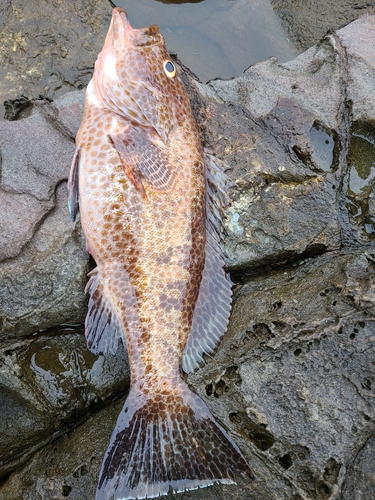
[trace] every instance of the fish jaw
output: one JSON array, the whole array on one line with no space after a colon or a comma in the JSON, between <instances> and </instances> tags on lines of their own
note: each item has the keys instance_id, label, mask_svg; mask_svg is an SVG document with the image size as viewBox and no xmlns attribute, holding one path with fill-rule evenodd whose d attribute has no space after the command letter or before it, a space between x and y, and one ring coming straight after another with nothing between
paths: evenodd
<instances>
[{"instance_id":1,"label":"fish jaw","mask_svg":"<svg viewBox=\"0 0 375 500\"><path fill-rule=\"evenodd\" d=\"M116 46L121 47L124 43L129 46L134 47L135 45L131 39L132 37L131 32L136 32L140 30L134 30L129 21L126 11L119 7L113 8L111 23L108 31L106 37L101 53L102 54L113 49L116 50ZM100 53L96 64L100 63Z\"/></svg>"},{"instance_id":2,"label":"fish jaw","mask_svg":"<svg viewBox=\"0 0 375 500\"><path fill-rule=\"evenodd\" d=\"M164 40L157 25L153 25L138 29L134 29L130 23L126 11L120 7L116 7L113 11L110 27L106 37L105 43L103 48L105 48L107 43L111 43L113 47L120 47L124 44L132 48L139 47L146 47L158 43L162 43Z\"/></svg>"}]
</instances>

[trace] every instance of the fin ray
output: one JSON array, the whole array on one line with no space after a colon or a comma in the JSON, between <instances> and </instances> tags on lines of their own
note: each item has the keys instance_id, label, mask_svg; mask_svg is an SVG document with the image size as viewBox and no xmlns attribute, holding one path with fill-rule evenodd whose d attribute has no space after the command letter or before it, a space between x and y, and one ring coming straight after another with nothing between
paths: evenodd
<instances>
[{"instance_id":1,"label":"fin ray","mask_svg":"<svg viewBox=\"0 0 375 500\"><path fill-rule=\"evenodd\" d=\"M206 152L205 158L206 174L206 230L207 234L205 263L198 297L193 317L191 330L182 356L182 368L186 374L192 372L204 361L203 354L211 354L214 350L227 329L231 308L232 284L227 274L224 270L224 252L222 246L222 223L225 208L230 201L226 191L233 184L224 171L227 167Z\"/></svg>"},{"instance_id":2,"label":"fin ray","mask_svg":"<svg viewBox=\"0 0 375 500\"><path fill-rule=\"evenodd\" d=\"M96 268L88 274L89 280L84 291L90 294L88 305L88 310L85 323L85 332L88 348L95 354L114 354L117 350L119 341L122 337L120 322L113 307L105 296L104 289L98 268Z\"/></svg>"},{"instance_id":3,"label":"fin ray","mask_svg":"<svg viewBox=\"0 0 375 500\"><path fill-rule=\"evenodd\" d=\"M168 493L170 487L176 492L203 487L219 482L227 484L235 483L234 476L237 471L252 479L253 473L236 445L220 425L216 423L204 402L181 380L174 394L157 395L153 392L149 399L137 390L132 388L119 417L102 464L96 500L113 499L132 499L151 498Z\"/></svg>"},{"instance_id":4,"label":"fin ray","mask_svg":"<svg viewBox=\"0 0 375 500\"><path fill-rule=\"evenodd\" d=\"M164 192L172 188L176 175L175 170L168 160L168 152L161 140L156 137L152 137L143 130L139 130L135 127L130 127L121 134L111 134L110 138L119 155L121 161L124 167L125 172L133 183L137 190L144 196L145 195L142 177L151 185L154 190Z\"/></svg>"}]
</instances>

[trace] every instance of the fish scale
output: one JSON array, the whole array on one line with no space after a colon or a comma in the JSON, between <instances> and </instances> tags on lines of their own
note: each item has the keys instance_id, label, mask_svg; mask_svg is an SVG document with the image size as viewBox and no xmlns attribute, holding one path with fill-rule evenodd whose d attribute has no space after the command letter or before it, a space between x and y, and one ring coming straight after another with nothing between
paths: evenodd
<instances>
[{"instance_id":1,"label":"fish scale","mask_svg":"<svg viewBox=\"0 0 375 500\"><path fill-rule=\"evenodd\" d=\"M88 346L93 353L114 354L121 339L127 348L131 373L130 392L112 435L101 469L96 500L149 498L168 493L169 489L180 491L206 486L218 482L231 484L237 471L252 478L252 472L239 449L220 425L216 423L205 403L191 391L181 376L181 369L192 372L203 360L203 354L212 352L226 329L230 312L231 284L223 270L224 259L221 247L221 215L227 202L228 179L209 154L203 150L186 91L174 68L157 25L133 30L123 9L115 8L103 49L96 62L93 77L87 89L83 119L76 138L76 149L68 182L70 211L73 221L79 208L87 246L98 266L90 273L86 290L89 294L86 334Z\"/></svg>"}]
</instances>

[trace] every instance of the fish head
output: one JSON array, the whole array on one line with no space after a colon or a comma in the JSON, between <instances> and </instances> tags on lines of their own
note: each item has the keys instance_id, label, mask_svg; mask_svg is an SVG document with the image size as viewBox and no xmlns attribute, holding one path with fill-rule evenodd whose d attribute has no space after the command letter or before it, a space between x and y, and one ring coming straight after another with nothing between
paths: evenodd
<instances>
[{"instance_id":1,"label":"fish head","mask_svg":"<svg viewBox=\"0 0 375 500\"><path fill-rule=\"evenodd\" d=\"M103 48L96 61L93 79L94 92L101 105L129 120L135 125L153 128L165 144L171 131L181 119L183 107L188 106L186 92L174 64L171 60L163 38L157 25L153 25L139 29L133 29L123 8L116 7L113 11L111 23Z\"/></svg>"}]
</instances>

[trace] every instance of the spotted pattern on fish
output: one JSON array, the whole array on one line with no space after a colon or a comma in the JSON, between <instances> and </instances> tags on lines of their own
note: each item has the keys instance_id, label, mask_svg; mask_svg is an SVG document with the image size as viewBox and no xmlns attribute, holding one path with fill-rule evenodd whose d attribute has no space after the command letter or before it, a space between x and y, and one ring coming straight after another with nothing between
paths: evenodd
<instances>
[{"instance_id":1,"label":"spotted pattern on fish","mask_svg":"<svg viewBox=\"0 0 375 500\"><path fill-rule=\"evenodd\" d=\"M150 498L167 492L171 486L176 492L218 482L231 483L237 471L252 476L250 468L236 445L215 421L203 401L191 392L181 377L181 364L186 371L192 371L203 358L203 352L211 353L227 327L231 297L231 286L223 270L223 256L219 248L222 209L225 205L225 174L216 173L209 156L203 150L186 91L179 76L168 76L163 68L170 58L157 25L133 30L123 9L115 8L102 52L98 56L92 81L87 88L84 115L76 140L77 147L69 180L69 207L73 219L80 207L82 229L97 267L90 275L87 291L90 295L86 326L87 345L95 353L115 353L119 339L124 340L128 353L131 375L130 394L120 415L103 462L96 499Z\"/></svg>"}]
</instances>

